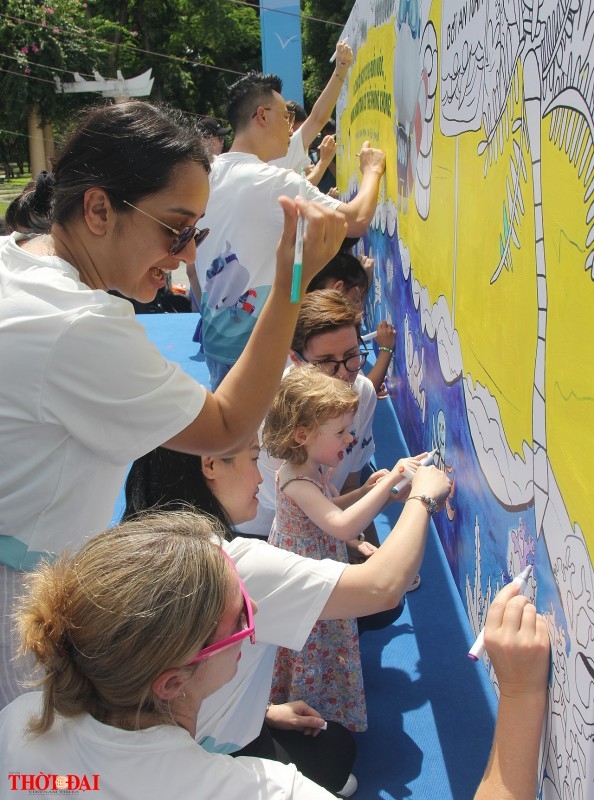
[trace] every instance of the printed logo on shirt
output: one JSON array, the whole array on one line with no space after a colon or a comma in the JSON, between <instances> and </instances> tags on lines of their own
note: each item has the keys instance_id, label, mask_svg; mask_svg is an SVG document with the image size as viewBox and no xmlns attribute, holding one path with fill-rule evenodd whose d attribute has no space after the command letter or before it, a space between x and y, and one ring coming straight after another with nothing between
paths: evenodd
<instances>
[{"instance_id":1,"label":"printed logo on shirt","mask_svg":"<svg viewBox=\"0 0 594 800\"><path fill-rule=\"evenodd\" d=\"M370 444L373 440L373 436L370 436L369 439L367 439L363 438L362 442L361 447L362 450Z\"/></svg>"},{"instance_id":2,"label":"printed logo on shirt","mask_svg":"<svg viewBox=\"0 0 594 800\"><path fill-rule=\"evenodd\" d=\"M65 774L61 775L44 773L31 774L15 773L9 773L8 778L10 791L27 791L31 794L38 795L55 794L59 796L70 795L75 795L80 792L99 791L99 774L87 775Z\"/></svg>"}]
</instances>

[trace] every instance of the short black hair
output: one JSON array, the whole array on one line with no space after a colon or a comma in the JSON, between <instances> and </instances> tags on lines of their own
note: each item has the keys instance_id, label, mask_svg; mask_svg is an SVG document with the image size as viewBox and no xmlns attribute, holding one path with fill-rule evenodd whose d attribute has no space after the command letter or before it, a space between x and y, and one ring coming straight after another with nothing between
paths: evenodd
<instances>
[{"instance_id":1,"label":"short black hair","mask_svg":"<svg viewBox=\"0 0 594 800\"><path fill-rule=\"evenodd\" d=\"M312 280L307 287L307 293L327 288L329 280L336 281L343 280L346 290L356 287L365 292L369 290L369 281L368 276L359 259L350 253L341 250L332 258Z\"/></svg>"},{"instance_id":2,"label":"short black hair","mask_svg":"<svg viewBox=\"0 0 594 800\"><path fill-rule=\"evenodd\" d=\"M273 92L282 93L282 80L279 76L272 74L264 74L260 72L250 71L228 88L227 117L232 127L236 132L247 126L254 112L258 106L270 99Z\"/></svg>"},{"instance_id":3,"label":"short black hair","mask_svg":"<svg viewBox=\"0 0 594 800\"><path fill-rule=\"evenodd\" d=\"M295 101L289 100L286 105L288 111L292 111L295 115L295 122L303 122L307 119L308 115L304 107Z\"/></svg>"}]
</instances>

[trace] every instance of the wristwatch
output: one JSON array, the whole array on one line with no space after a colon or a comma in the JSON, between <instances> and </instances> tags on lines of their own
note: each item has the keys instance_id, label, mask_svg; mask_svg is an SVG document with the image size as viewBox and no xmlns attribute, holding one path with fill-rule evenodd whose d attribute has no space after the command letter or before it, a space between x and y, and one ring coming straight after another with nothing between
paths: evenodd
<instances>
[{"instance_id":1,"label":"wristwatch","mask_svg":"<svg viewBox=\"0 0 594 800\"><path fill-rule=\"evenodd\" d=\"M438 510L438 503L434 499L427 496L428 495L423 494L423 495L409 497L407 501L414 499L420 500L424 504L429 515L435 514Z\"/></svg>"}]
</instances>

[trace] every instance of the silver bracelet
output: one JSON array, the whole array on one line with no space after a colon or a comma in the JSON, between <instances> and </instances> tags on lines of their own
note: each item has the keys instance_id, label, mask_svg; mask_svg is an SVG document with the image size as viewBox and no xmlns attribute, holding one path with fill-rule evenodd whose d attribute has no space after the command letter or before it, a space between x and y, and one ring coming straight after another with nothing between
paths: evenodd
<instances>
[{"instance_id":1,"label":"silver bracelet","mask_svg":"<svg viewBox=\"0 0 594 800\"><path fill-rule=\"evenodd\" d=\"M438 502L424 494L419 496L410 496L406 502L410 500L416 499L422 502L425 506L428 514L431 515L435 514L438 510Z\"/></svg>"}]
</instances>

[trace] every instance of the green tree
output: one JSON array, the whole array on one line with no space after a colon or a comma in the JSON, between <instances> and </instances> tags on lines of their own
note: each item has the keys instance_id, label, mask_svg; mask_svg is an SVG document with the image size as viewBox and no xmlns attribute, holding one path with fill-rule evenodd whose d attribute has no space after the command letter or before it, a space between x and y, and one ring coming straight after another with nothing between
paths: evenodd
<instances>
[{"instance_id":1,"label":"green tree","mask_svg":"<svg viewBox=\"0 0 594 800\"><path fill-rule=\"evenodd\" d=\"M27 121L32 109L38 110L42 123L65 123L74 108L89 102L89 96L57 94L55 77L71 81L73 70L88 74L101 63L108 50L99 40L112 25L102 20L90 20L82 3L76 0L5 0L0 16L0 118L2 122L0 133L0 150L4 161L22 162L27 150Z\"/></svg>"},{"instance_id":2,"label":"green tree","mask_svg":"<svg viewBox=\"0 0 594 800\"><path fill-rule=\"evenodd\" d=\"M87 15L83 3L75 0L7 0L0 15L0 63L2 86L0 93L0 116L7 126L18 128L27 118L30 108L38 103L43 121L53 121L72 105L73 98L56 93L55 75L70 81L74 70L88 74L101 63L108 50L100 41L106 29L112 26L104 20L92 20Z\"/></svg>"},{"instance_id":3,"label":"green tree","mask_svg":"<svg viewBox=\"0 0 594 800\"><path fill-rule=\"evenodd\" d=\"M259 69L261 64L259 22L257 12L251 5L220 0L89 0L89 13L117 22L112 39L111 70L118 68L127 76L152 68L155 81L151 99L166 101L185 111L223 117L226 85L250 69ZM123 36L124 30L128 35L127 41Z\"/></svg>"},{"instance_id":4,"label":"green tree","mask_svg":"<svg viewBox=\"0 0 594 800\"><path fill-rule=\"evenodd\" d=\"M303 62L304 94L306 106L311 107L330 78L334 67L329 61L330 56L334 53L336 43L354 5L355 0L304 0L302 7Z\"/></svg>"}]
</instances>

